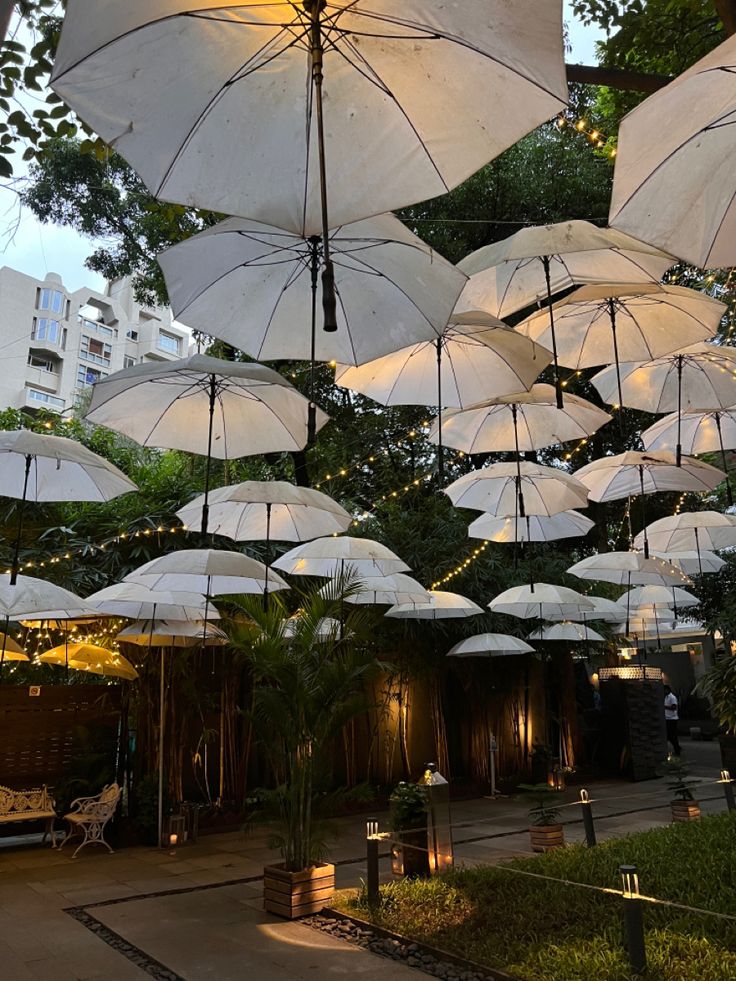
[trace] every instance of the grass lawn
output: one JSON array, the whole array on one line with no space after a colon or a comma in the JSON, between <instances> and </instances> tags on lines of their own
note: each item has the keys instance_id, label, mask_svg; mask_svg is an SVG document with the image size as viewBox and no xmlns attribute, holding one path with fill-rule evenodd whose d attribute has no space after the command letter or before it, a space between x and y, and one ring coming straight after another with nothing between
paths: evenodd
<instances>
[{"instance_id":1,"label":"grass lawn","mask_svg":"<svg viewBox=\"0 0 736 981\"><path fill-rule=\"evenodd\" d=\"M460 869L445 876L425 881L397 881L382 888L382 907L370 911L361 896L342 894L336 906L405 936L509 972L529 981L619 981L632 978L622 943L622 899L572 885L538 880L493 867ZM734 981L736 977L736 815L724 814L613 840L590 849L578 845L534 858L509 861L508 867L578 882L620 889L619 864L633 864L638 867L642 894L734 916L734 922L649 904L644 905L648 966L647 978L662 981Z\"/></svg>"}]
</instances>

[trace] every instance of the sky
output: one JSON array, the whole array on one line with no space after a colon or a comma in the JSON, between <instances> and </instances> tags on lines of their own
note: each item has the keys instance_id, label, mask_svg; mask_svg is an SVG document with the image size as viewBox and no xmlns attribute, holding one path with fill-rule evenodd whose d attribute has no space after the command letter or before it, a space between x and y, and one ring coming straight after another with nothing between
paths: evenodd
<instances>
[{"instance_id":1,"label":"sky","mask_svg":"<svg viewBox=\"0 0 736 981\"><path fill-rule=\"evenodd\" d=\"M59 273L66 287L72 291L84 286L99 290L104 288L103 277L86 269L83 261L93 250L92 243L72 230L52 225L42 225L25 209L20 212L17 197L14 192L0 188L0 265L7 265L41 279L50 271ZM566 56L568 61L584 64L595 64L595 43L603 37L595 28L586 27L573 17L570 0L565 0L564 5L572 52Z\"/></svg>"}]
</instances>

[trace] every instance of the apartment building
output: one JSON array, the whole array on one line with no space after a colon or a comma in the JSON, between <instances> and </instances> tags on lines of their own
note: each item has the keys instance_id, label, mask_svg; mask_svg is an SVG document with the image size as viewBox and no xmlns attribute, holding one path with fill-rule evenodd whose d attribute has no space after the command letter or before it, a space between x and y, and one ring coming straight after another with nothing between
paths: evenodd
<instances>
[{"instance_id":1,"label":"apartment building","mask_svg":"<svg viewBox=\"0 0 736 981\"><path fill-rule=\"evenodd\" d=\"M122 368L152 360L171 360L188 355L189 333L172 324L170 309L145 307L135 301L130 281L126 279L109 283L104 294L87 288L69 291L57 273L48 273L42 281L4 265L0 270L0 408L47 409L61 413L72 409L82 392L97 381Z\"/></svg>"}]
</instances>

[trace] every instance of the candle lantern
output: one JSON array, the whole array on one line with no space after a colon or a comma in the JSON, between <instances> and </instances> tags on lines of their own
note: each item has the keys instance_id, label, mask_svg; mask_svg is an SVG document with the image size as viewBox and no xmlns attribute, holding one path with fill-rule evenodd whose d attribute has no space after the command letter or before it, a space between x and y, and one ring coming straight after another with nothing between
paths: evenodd
<instances>
[{"instance_id":1,"label":"candle lantern","mask_svg":"<svg viewBox=\"0 0 736 981\"><path fill-rule=\"evenodd\" d=\"M454 862L450 806L449 783L437 770L436 764L432 763L426 765L423 775L417 783L425 788L427 796L427 846L430 873L434 874L452 869Z\"/></svg>"}]
</instances>

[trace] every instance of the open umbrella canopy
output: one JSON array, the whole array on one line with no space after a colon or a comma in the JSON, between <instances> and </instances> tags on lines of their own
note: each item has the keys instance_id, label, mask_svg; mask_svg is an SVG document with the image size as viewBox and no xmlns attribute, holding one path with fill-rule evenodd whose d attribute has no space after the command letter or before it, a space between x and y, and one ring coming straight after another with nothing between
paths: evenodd
<instances>
[{"instance_id":1,"label":"open umbrella canopy","mask_svg":"<svg viewBox=\"0 0 736 981\"><path fill-rule=\"evenodd\" d=\"M680 587L657 585L636 586L626 591L619 599L619 603L623 608L636 609L640 607L655 607L659 606L672 607L686 607L699 605L700 601L698 597Z\"/></svg>"},{"instance_id":2,"label":"open umbrella canopy","mask_svg":"<svg viewBox=\"0 0 736 981\"><path fill-rule=\"evenodd\" d=\"M714 550L736 546L736 517L718 512L708 510L695 512L682 512L656 520L647 526L646 532L651 548L659 552L672 552ZM643 542L644 530L634 538L634 547L640 547L639 543Z\"/></svg>"},{"instance_id":3,"label":"open umbrella canopy","mask_svg":"<svg viewBox=\"0 0 736 981\"><path fill-rule=\"evenodd\" d=\"M646 558L641 551L599 553L589 556L570 567L568 573L584 579L608 582L629 587L633 585L688 585L692 581L679 569L660 558L652 557Z\"/></svg>"},{"instance_id":4,"label":"open umbrella canopy","mask_svg":"<svg viewBox=\"0 0 736 981\"><path fill-rule=\"evenodd\" d=\"M546 625L531 632L527 638L531 640L554 641L561 641L574 643L583 642L605 642L606 638L596 631L586 625L572 622L563 622L553 625Z\"/></svg>"},{"instance_id":5,"label":"open umbrella canopy","mask_svg":"<svg viewBox=\"0 0 736 981\"><path fill-rule=\"evenodd\" d=\"M446 656L453 657L471 657L484 656L488 657L511 656L527 653L534 653L534 649L522 639L510 635L494 633L484 633L466 638L453 646Z\"/></svg>"},{"instance_id":6,"label":"open umbrella canopy","mask_svg":"<svg viewBox=\"0 0 736 981\"><path fill-rule=\"evenodd\" d=\"M504 591L494 598L488 605L494 613L503 613L527 619L536 618L541 620L562 617L566 619L572 618L581 611L593 610L593 604L589 599L576 591L569 588L545 583L536 583L532 586L526 585L512 587Z\"/></svg>"},{"instance_id":7,"label":"open umbrella canopy","mask_svg":"<svg viewBox=\"0 0 736 981\"><path fill-rule=\"evenodd\" d=\"M11 661L18 662L28 662L29 658L22 648L12 637L5 633L0 633L0 664Z\"/></svg>"},{"instance_id":8,"label":"open umbrella canopy","mask_svg":"<svg viewBox=\"0 0 736 981\"><path fill-rule=\"evenodd\" d=\"M618 602L599 596L586 594L586 598L592 605L592 609L581 610L572 617L550 615L546 619L555 620L571 620L584 622L597 621L613 623L620 622L625 614Z\"/></svg>"},{"instance_id":9,"label":"open umbrella canopy","mask_svg":"<svg viewBox=\"0 0 736 981\"><path fill-rule=\"evenodd\" d=\"M668 452L650 453L633 451L595 460L575 472L575 477L588 488L589 498L594 501L610 501L636 495L672 491L703 492L713 490L725 478L723 472L695 458L684 457L678 467L675 454Z\"/></svg>"},{"instance_id":10,"label":"open umbrella canopy","mask_svg":"<svg viewBox=\"0 0 736 981\"><path fill-rule=\"evenodd\" d=\"M180 621L192 620L201 621L205 615L207 605L205 596L199 592L153 590L139 583L129 582L121 582L105 588L87 597L86 602L103 615L127 617L134 620L145 619L162 619ZM210 620L219 618L219 614L210 604L207 616Z\"/></svg>"},{"instance_id":11,"label":"open umbrella canopy","mask_svg":"<svg viewBox=\"0 0 736 981\"><path fill-rule=\"evenodd\" d=\"M315 641L334 641L340 639L342 627L338 619L327 617L323 617L317 623L313 634ZM283 637L287 639L291 639L296 636L299 630L299 614L297 614L283 621Z\"/></svg>"},{"instance_id":12,"label":"open umbrella canopy","mask_svg":"<svg viewBox=\"0 0 736 981\"><path fill-rule=\"evenodd\" d=\"M185 647L201 646L203 641L208 646L220 646L228 643L227 635L219 628L213 624L200 621L149 620L143 619L130 624L117 634L116 641L142 646L160 647L158 646Z\"/></svg>"},{"instance_id":13,"label":"open umbrella canopy","mask_svg":"<svg viewBox=\"0 0 736 981\"><path fill-rule=\"evenodd\" d=\"M77 441L63 437L39 434L26 430L0 432L0 495L36 502L67 501L107 501L126 493L137 490L136 485L115 466Z\"/></svg>"},{"instance_id":14,"label":"open umbrella canopy","mask_svg":"<svg viewBox=\"0 0 736 981\"><path fill-rule=\"evenodd\" d=\"M678 419L678 413L674 412L660 419L640 434L645 449L653 451L662 450L674 450L677 444L678 420L680 424L682 451L690 455L722 451L726 449L736 449L736 408L721 410L686 410Z\"/></svg>"},{"instance_id":15,"label":"open umbrella canopy","mask_svg":"<svg viewBox=\"0 0 736 981\"><path fill-rule=\"evenodd\" d=\"M333 578L342 574L350 574L364 580L365 576L378 577L409 570L409 566L384 545L375 541L348 536L336 537L330 536L305 543L287 552L274 563L274 568L289 574Z\"/></svg>"},{"instance_id":16,"label":"open umbrella canopy","mask_svg":"<svg viewBox=\"0 0 736 981\"><path fill-rule=\"evenodd\" d=\"M385 405L409 404L466 407L494 396L516 393L530 388L538 376L550 363L549 352L520 335L496 318L484 313L469 313L462 317L455 317L438 339L409 346L359 367L338 367L335 380L340 386L362 393Z\"/></svg>"},{"instance_id":17,"label":"open umbrella canopy","mask_svg":"<svg viewBox=\"0 0 736 981\"><path fill-rule=\"evenodd\" d=\"M246 481L239 484L218 488L209 493L209 532L238 541L269 540L298 542L345 531L351 525L352 517L344 508L326 494L309 488L299 487L285 481ZM199 528L205 499L202 494L177 512L177 517L189 528Z\"/></svg>"},{"instance_id":18,"label":"open umbrella canopy","mask_svg":"<svg viewBox=\"0 0 736 981\"><path fill-rule=\"evenodd\" d=\"M443 490L455 506L484 511L499 517L519 515L519 482L523 495L526 514L547 516L579 507L586 507L588 502L587 488L578 480L561 470L525 462L497 464L465 474Z\"/></svg>"},{"instance_id":19,"label":"open umbrella canopy","mask_svg":"<svg viewBox=\"0 0 736 981\"><path fill-rule=\"evenodd\" d=\"M258 360L298 359L361 364L413 343L432 339L442 334L467 277L415 235L393 215L383 215L331 230L330 241L337 297L337 332L310 331L313 292L322 262L321 241L260 223L232 217L174 246L159 256L175 318L191 327L223 339Z\"/></svg>"},{"instance_id":20,"label":"open umbrella canopy","mask_svg":"<svg viewBox=\"0 0 736 981\"><path fill-rule=\"evenodd\" d=\"M730 163L736 150L736 132L733 123L736 106L736 38L732 36L627 115L620 126L610 217L611 225L637 235L702 268L736 265L734 233L736 226L736 184Z\"/></svg>"},{"instance_id":21,"label":"open umbrella canopy","mask_svg":"<svg viewBox=\"0 0 736 981\"><path fill-rule=\"evenodd\" d=\"M132 681L138 679L138 673L130 662L119 653L82 641L59 646L51 649L38 656L37 660L42 663L66 667L73 670L84 671L100 675L114 677Z\"/></svg>"},{"instance_id":22,"label":"open umbrella canopy","mask_svg":"<svg viewBox=\"0 0 736 981\"><path fill-rule=\"evenodd\" d=\"M560 0L469 0L450 6L442 0L404 0L401 6L358 0L244 2L240 0L150 0L143 4L101 4L96 0L73 0L68 4L51 85L91 128L128 160L157 198L269 222L302 235L323 234L323 196L329 200L330 228L446 193L560 109L567 101ZM326 166L325 190L320 189L320 161ZM324 154L317 146L324 127Z\"/></svg>"},{"instance_id":23,"label":"open umbrella canopy","mask_svg":"<svg viewBox=\"0 0 736 981\"><path fill-rule=\"evenodd\" d=\"M727 307L701 291L667 284L638 282L621 284L612 283L584 285L552 306L559 362L564 366L577 369L622 362L646 362L713 336ZM551 342L551 317L549 309L542 309L529 317L515 328L547 348Z\"/></svg>"},{"instance_id":24,"label":"open umbrella canopy","mask_svg":"<svg viewBox=\"0 0 736 981\"><path fill-rule=\"evenodd\" d=\"M200 593L207 596L272 592L289 588L288 584L275 573L269 572L264 564L239 552L210 549L187 549L168 553L144 564L125 577L125 582L142 584L152 590L167 590ZM161 613L162 619L176 619Z\"/></svg>"},{"instance_id":25,"label":"open umbrella canopy","mask_svg":"<svg viewBox=\"0 0 736 981\"><path fill-rule=\"evenodd\" d=\"M672 552L661 552L657 550L652 550L652 554L675 566L688 576L699 575L718 572L725 567L726 562L710 550L688 550Z\"/></svg>"},{"instance_id":26,"label":"open umbrella canopy","mask_svg":"<svg viewBox=\"0 0 736 981\"><path fill-rule=\"evenodd\" d=\"M345 597L345 602L357 605L388 605L393 606L402 604L425 603L430 602L430 594L416 579L403 573L394 573L386 576L361 576L356 586L356 591ZM321 591L324 595L329 596L334 592L334 587L329 582Z\"/></svg>"},{"instance_id":27,"label":"open umbrella canopy","mask_svg":"<svg viewBox=\"0 0 736 981\"><path fill-rule=\"evenodd\" d=\"M529 392L519 392L506 396L495 396L490 400L461 411L448 411L441 422L443 444L468 453L525 452L587 438L611 420L611 416L585 399L569 394L565 396L563 409L557 409L554 386L536 383ZM439 424L436 420L428 436L431 442L439 442Z\"/></svg>"},{"instance_id":28,"label":"open umbrella canopy","mask_svg":"<svg viewBox=\"0 0 736 981\"><path fill-rule=\"evenodd\" d=\"M495 517L489 514L483 514L472 522L468 529L468 537L501 543L522 542L544 542L573 537L583 537L596 525L593 521L575 511L564 511L550 516L527 515L523 520L512 517Z\"/></svg>"},{"instance_id":29,"label":"open umbrella canopy","mask_svg":"<svg viewBox=\"0 0 736 981\"><path fill-rule=\"evenodd\" d=\"M392 607L385 615L390 618L424 620L434 621L439 620L470 617L483 614L483 609L471 600L459 594L451 592L438 590L428 590L430 601L399 604Z\"/></svg>"},{"instance_id":30,"label":"open umbrella canopy","mask_svg":"<svg viewBox=\"0 0 736 981\"><path fill-rule=\"evenodd\" d=\"M85 609L89 614L95 608L86 600L65 589L47 581L23 575L18 576L16 584L11 584L9 575L3 573L0 577L0 616L13 621L32 619L47 619L37 614L44 614L48 611L54 611L56 619L67 619L60 614L70 613L72 618L77 616L80 609Z\"/></svg>"},{"instance_id":31,"label":"open umbrella canopy","mask_svg":"<svg viewBox=\"0 0 736 981\"><path fill-rule=\"evenodd\" d=\"M307 442L308 400L277 372L260 364L232 362L197 354L185 359L168 362L147 362L116 372L95 385L87 417L90 421L122 433L142 445L183 450L222 459L232 459L264 453L301 450ZM327 416L320 411L317 420L318 429L326 423ZM210 412L212 408L212 431L210 435Z\"/></svg>"}]
</instances>

